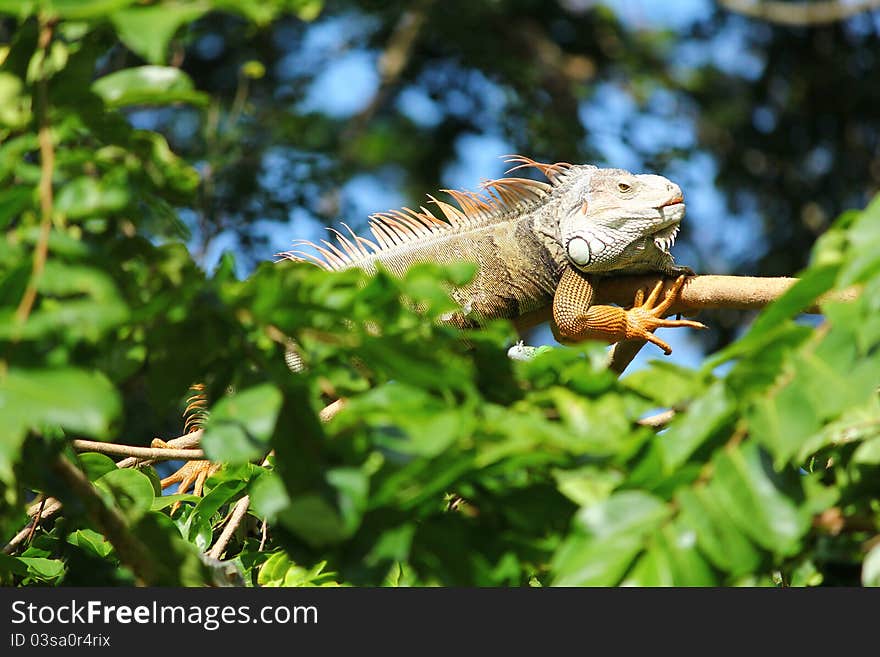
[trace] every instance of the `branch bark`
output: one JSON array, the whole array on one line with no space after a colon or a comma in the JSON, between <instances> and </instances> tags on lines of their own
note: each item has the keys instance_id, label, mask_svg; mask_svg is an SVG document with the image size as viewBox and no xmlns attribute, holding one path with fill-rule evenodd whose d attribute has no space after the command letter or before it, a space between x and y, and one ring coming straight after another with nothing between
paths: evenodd
<instances>
[{"instance_id":1,"label":"branch bark","mask_svg":"<svg viewBox=\"0 0 880 657\"><path fill-rule=\"evenodd\" d=\"M205 456L204 451L200 449L151 448L130 446L122 444L75 439L72 443L73 448L80 452L95 452L104 454L133 457L137 459L149 459L153 461L162 460L203 460Z\"/></svg>"},{"instance_id":2,"label":"branch bark","mask_svg":"<svg viewBox=\"0 0 880 657\"><path fill-rule=\"evenodd\" d=\"M703 275L689 277L681 291L678 301L669 309L668 315L681 314L691 316L704 309L758 310L770 304L784 294L799 279L786 277L761 277ZM639 288L648 293L661 277L650 275L622 276L603 278L597 288L594 304L615 304L624 307L630 307ZM514 321L518 329L528 329L551 319L552 308L548 306L523 316ZM804 311L808 313L821 313L822 304L834 300L844 301L854 299L861 290L855 287L842 292L825 295ZM664 277L666 294L673 284L673 279Z\"/></svg>"},{"instance_id":3,"label":"branch bark","mask_svg":"<svg viewBox=\"0 0 880 657\"><path fill-rule=\"evenodd\" d=\"M216 542L207 553L207 556L219 560L237 529L246 515L250 504L250 499L248 495L244 495L234 506L229 519L220 536Z\"/></svg>"},{"instance_id":4,"label":"branch bark","mask_svg":"<svg viewBox=\"0 0 880 657\"><path fill-rule=\"evenodd\" d=\"M807 26L824 25L843 20L860 13L880 7L880 0L863 0L859 2L848 3L837 0L827 0L815 2L783 2L775 0L719 0L719 4L733 12L764 20L772 23L791 26Z\"/></svg>"},{"instance_id":5,"label":"branch bark","mask_svg":"<svg viewBox=\"0 0 880 657\"><path fill-rule=\"evenodd\" d=\"M53 215L54 202L52 181L54 172L55 157L49 113L48 85L46 71L46 63L54 33L54 22L43 19L38 39L38 46L41 56L39 77L36 83L36 107L38 123L38 140L40 156L40 178L38 188L41 212L39 235L34 251L31 275L24 294L16 310L15 318L19 328L25 323L31 312L36 300L40 281L48 255L48 247Z\"/></svg>"},{"instance_id":6,"label":"branch bark","mask_svg":"<svg viewBox=\"0 0 880 657\"><path fill-rule=\"evenodd\" d=\"M53 471L71 490L76 497L84 505L87 516L114 547L121 562L130 567L139 583L148 585L157 581L159 567L146 545L131 532L124 517L115 509L106 505L104 501L83 472L64 457L60 455L50 466Z\"/></svg>"}]
</instances>

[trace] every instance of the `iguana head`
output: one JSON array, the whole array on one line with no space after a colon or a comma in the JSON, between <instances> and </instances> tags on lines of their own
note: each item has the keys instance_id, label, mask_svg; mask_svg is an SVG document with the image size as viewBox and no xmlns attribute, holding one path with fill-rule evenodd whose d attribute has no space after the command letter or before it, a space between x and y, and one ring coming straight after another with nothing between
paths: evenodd
<instances>
[{"instance_id":1,"label":"iguana head","mask_svg":"<svg viewBox=\"0 0 880 657\"><path fill-rule=\"evenodd\" d=\"M669 251L673 244L685 211L681 188L660 175L634 174L622 169L603 169L584 165L578 175L567 174L573 184L565 191L561 201L560 235L568 260L584 272L613 272L673 271L674 263Z\"/></svg>"}]
</instances>

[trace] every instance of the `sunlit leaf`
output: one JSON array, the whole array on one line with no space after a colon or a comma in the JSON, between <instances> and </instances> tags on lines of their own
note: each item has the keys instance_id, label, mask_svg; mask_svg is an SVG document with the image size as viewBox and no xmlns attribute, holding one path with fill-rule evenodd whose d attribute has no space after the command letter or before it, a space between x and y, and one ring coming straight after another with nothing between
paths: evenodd
<instances>
[{"instance_id":1,"label":"sunlit leaf","mask_svg":"<svg viewBox=\"0 0 880 657\"><path fill-rule=\"evenodd\" d=\"M164 66L149 65L124 69L98 79L92 86L93 91L99 95L109 107L114 108L135 105L160 105L179 102L201 105L207 103L207 96L201 92L195 91L191 79L180 69Z\"/></svg>"}]
</instances>

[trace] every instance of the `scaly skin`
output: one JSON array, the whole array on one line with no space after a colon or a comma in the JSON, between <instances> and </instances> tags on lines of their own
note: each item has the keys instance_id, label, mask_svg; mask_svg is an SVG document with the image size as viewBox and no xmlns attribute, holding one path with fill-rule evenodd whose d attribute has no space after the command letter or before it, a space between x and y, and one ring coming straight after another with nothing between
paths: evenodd
<instances>
[{"instance_id":1,"label":"scaly skin","mask_svg":"<svg viewBox=\"0 0 880 657\"><path fill-rule=\"evenodd\" d=\"M652 334L659 327L706 328L696 321L662 319L691 270L676 266L669 252L685 210L680 187L658 175L636 175L620 169L601 169L590 165L544 164L517 155L508 160L543 172L549 183L520 178L505 178L483 183L484 195L449 190L458 208L430 197L440 210L440 217L425 208L372 215L371 240L353 234L348 238L337 232L337 242L299 242L317 253L297 249L280 255L293 260L308 260L329 271L357 267L372 273L380 263L394 274L402 275L417 262L449 263L463 260L475 262L479 266L472 282L449 291L463 309L446 320L462 327L497 318L520 320L552 307L552 328L557 340L566 344L595 338L611 342L633 339L646 339L670 354L670 346ZM671 293L661 301L662 282L653 290L646 301L640 290L631 309L592 304L601 276L652 272L678 276ZM164 487L178 482L183 493L193 484L197 495L214 466L208 461L193 461L162 482ZM302 367L294 348L287 355L291 369Z\"/></svg>"},{"instance_id":2,"label":"scaly skin","mask_svg":"<svg viewBox=\"0 0 880 657\"><path fill-rule=\"evenodd\" d=\"M685 210L680 187L660 175L635 175L622 169L602 169L590 165L542 164L519 155L507 160L542 171L550 184L519 178L507 178L483 183L483 195L449 190L458 208L429 197L440 209L439 216L424 208L372 215L372 241L355 235L348 239L337 232L336 244L299 242L318 250L318 256L297 249L281 255L294 260L309 260L331 271L355 266L373 272L378 263L400 276L415 262L446 263L463 260L474 261L479 269L470 284L449 291L463 311L447 319L460 326L476 324L486 319L507 318L515 320L552 306L553 334L564 344L597 338L611 342L636 338L649 340L670 354L671 348L652 334L656 328L670 326L705 327L696 321L662 319L662 314L670 307L689 269L677 266L669 252ZM669 298L660 301L658 287L643 306L641 297L632 309L591 305L602 276L654 272L681 277Z\"/></svg>"}]
</instances>

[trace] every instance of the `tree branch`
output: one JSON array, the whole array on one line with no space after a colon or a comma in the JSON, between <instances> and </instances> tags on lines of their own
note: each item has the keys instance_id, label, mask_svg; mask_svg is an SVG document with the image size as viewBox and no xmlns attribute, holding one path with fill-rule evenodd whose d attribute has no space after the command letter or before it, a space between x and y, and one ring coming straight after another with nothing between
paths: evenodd
<instances>
[{"instance_id":1,"label":"tree branch","mask_svg":"<svg viewBox=\"0 0 880 657\"><path fill-rule=\"evenodd\" d=\"M664 428L675 417L676 413L675 409L668 409L666 410L644 418L638 421L637 424L657 429Z\"/></svg>"},{"instance_id":2,"label":"tree branch","mask_svg":"<svg viewBox=\"0 0 880 657\"><path fill-rule=\"evenodd\" d=\"M76 439L71 441L73 448L79 452L94 452L111 455L117 455L133 457L139 460L143 459L158 460L203 460L205 456L204 451L200 449L151 448L130 446L129 445Z\"/></svg>"},{"instance_id":3,"label":"tree branch","mask_svg":"<svg viewBox=\"0 0 880 657\"><path fill-rule=\"evenodd\" d=\"M249 508L250 500L249 496L245 494L235 505L232 510L229 520L220 536L207 553L207 556L218 560L225 550L233 535L246 515Z\"/></svg>"},{"instance_id":4,"label":"tree branch","mask_svg":"<svg viewBox=\"0 0 880 657\"><path fill-rule=\"evenodd\" d=\"M130 531L124 518L116 509L106 505L104 501L83 472L64 457L60 455L50 466L53 471L71 490L76 497L83 503L87 516L114 547L121 562L130 568L139 582L148 585L157 581L159 567L145 544Z\"/></svg>"},{"instance_id":5,"label":"tree branch","mask_svg":"<svg viewBox=\"0 0 880 657\"><path fill-rule=\"evenodd\" d=\"M34 517L31 523L27 525L20 531L3 547L2 552L5 554L11 554L15 552L19 545L23 544L41 521L51 517L61 509L62 505L60 501L52 497L44 497L42 500L34 504L28 511L29 516L37 516L38 512L40 517Z\"/></svg>"},{"instance_id":6,"label":"tree branch","mask_svg":"<svg viewBox=\"0 0 880 657\"><path fill-rule=\"evenodd\" d=\"M203 431L197 430L167 441L173 449L136 448L125 445L116 445L105 443L81 440L72 440L73 446L78 451L101 451L93 446L105 447L109 445L113 448L125 448L118 451L107 450L102 453L115 454L133 454L131 456L116 463L117 468L126 468L152 464L153 460L164 460L171 459L190 460L204 458L204 453L200 450L185 448L192 447L198 447ZM27 515L32 518L39 513L39 518L30 523L13 537L3 548L3 553L12 554L27 538L30 532L36 528L36 524L53 516L62 509L62 503L54 497L45 497L32 504L27 510ZM146 457L133 455L141 450L159 454L155 456Z\"/></svg>"},{"instance_id":7,"label":"tree branch","mask_svg":"<svg viewBox=\"0 0 880 657\"><path fill-rule=\"evenodd\" d=\"M426 22L429 9L434 0L419 0L403 12L393 30L378 63L380 78L379 87L366 107L354 116L344 130L340 141L346 147L356 142L376 113L385 103L399 81L410 60L413 49Z\"/></svg>"},{"instance_id":8,"label":"tree branch","mask_svg":"<svg viewBox=\"0 0 880 657\"><path fill-rule=\"evenodd\" d=\"M681 291L678 301L669 309L668 315L680 314L691 315L701 310L722 308L740 310L758 310L770 304L784 294L799 279L784 277L758 277L705 275L689 277ZM603 280L597 291L597 303L614 303L624 306L630 306L636 291L640 289L649 290L660 279L655 275L641 276L622 276ZM846 301L856 298L860 290L852 288L842 293L833 293L822 297L804 312L811 313L821 313L821 305L832 300ZM672 278L665 278L665 291L667 294L673 283Z\"/></svg>"},{"instance_id":9,"label":"tree branch","mask_svg":"<svg viewBox=\"0 0 880 657\"><path fill-rule=\"evenodd\" d=\"M645 345L648 341L639 339L620 341L613 345L609 354L609 369L620 376L638 353Z\"/></svg>"},{"instance_id":10,"label":"tree branch","mask_svg":"<svg viewBox=\"0 0 880 657\"><path fill-rule=\"evenodd\" d=\"M764 1L756 0L719 0L719 4L730 11L778 24L792 26L811 26L828 24L846 19L857 14L880 7L880 0L864 0L848 3L837 0L829 0L813 2L784 2L773 0Z\"/></svg>"},{"instance_id":11,"label":"tree branch","mask_svg":"<svg viewBox=\"0 0 880 657\"><path fill-rule=\"evenodd\" d=\"M681 291L678 300L668 311L668 315L682 314L691 316L704 309L760 310L784 294L799 279L786 277L761 277L702 275L689 277ZM665 281L664 293L668 293L673 283L673 279L652 275L618 276L603 278L597 288L594 304L614 304L624 307L630 307L638 289L649 292L660 279ZM518 329L528 329L551 319L552 308L548 306L518 318L515 322ZM840 301L853 300L860 292L860 288L854 287L843 292L826 294L804 311L808 313L821 313L821 304L835 300Z\"/></svg>"},{"instance_id":12,"label":"tree branch","mask_svg":"<svg viewBox=\"0 0 880 657\"><path fill-rule=\"evenodd\" d=\"M55 158L49 115L48 87L46 71L46 62L48 58L54 30L54 22L43 20L38 39L38 45L40 56L40 73L36 85L36 105L38 124L38 140L40 155L40 177L38 189L41 210L40 229L34 252L31 275L23 296L16 310L15 318L20 327L26 322L36 300L40 280L48 255L48 246L54 205L52 181L54 172Z\"/></svg>"}]
</instances>

